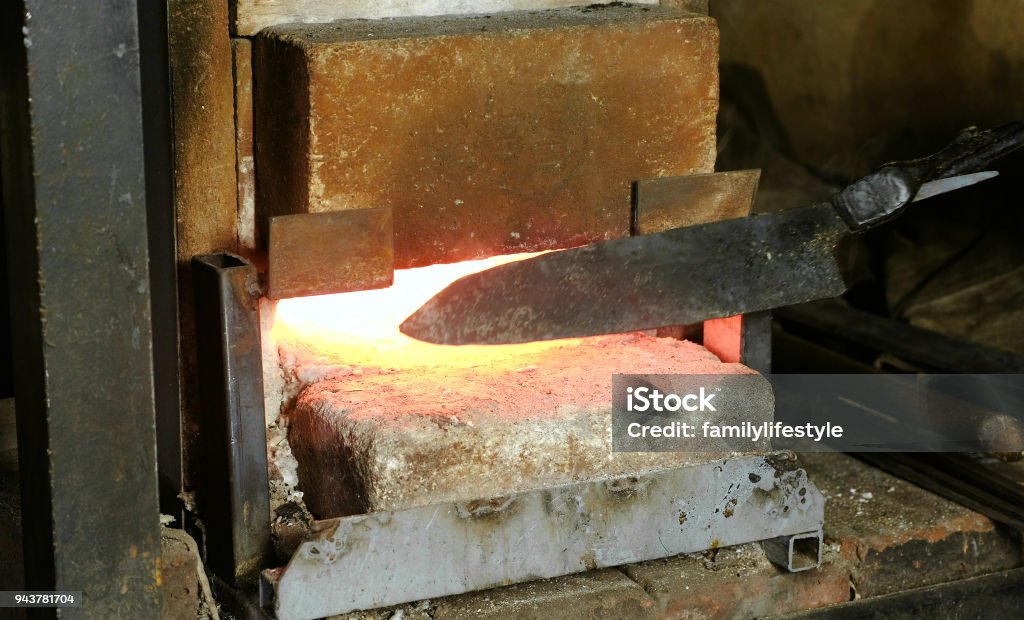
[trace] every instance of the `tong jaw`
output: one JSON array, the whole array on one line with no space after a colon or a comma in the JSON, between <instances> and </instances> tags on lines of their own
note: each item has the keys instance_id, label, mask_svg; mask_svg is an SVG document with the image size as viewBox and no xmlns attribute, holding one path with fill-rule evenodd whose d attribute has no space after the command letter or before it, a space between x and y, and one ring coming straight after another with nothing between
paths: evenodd
<instances>
[{"instance_id":1,"label":"tong jaw","mask_svg":"<svg viewBox=\"0 0 1024 620\"><path fill-rule=\"evenodd\" d=\"M1024 145L1024 122L1015 122L990 130L983 130L973 127L963 130L951 144L934 154L917 159L886 164L848 186L831 199L830 203L852 232L860 232L894 218L915 198L923 185L928 182L981 172L991 163ZM951 183L948 188L929 194L933 196L965 185Z\"/></svg>"}]
</instances>

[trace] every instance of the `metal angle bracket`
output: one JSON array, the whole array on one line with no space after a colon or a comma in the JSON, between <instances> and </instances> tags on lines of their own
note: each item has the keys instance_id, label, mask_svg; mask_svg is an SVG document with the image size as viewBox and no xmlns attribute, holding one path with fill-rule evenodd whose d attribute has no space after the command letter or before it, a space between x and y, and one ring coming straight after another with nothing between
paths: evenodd
<instances>
[{"instance_id":1,"label":"metal angle bracket","mask_svg":"<svg viewBox=\"0 0 1024 620\"><path fill-rule=\"evenodd\" d=\"M386 606L733 545L785 538L798 553L809 549L809 532L821 532L824 516L824 499L789 452L716 458L705 463L531 491L511 496L374 513L317 521L310 538L299 547L286 567L263 571L260 597L283 620L314 618ZM787 557L782 565L795 571L810 568L807 559Z\"/></svg>"}]
</instances>

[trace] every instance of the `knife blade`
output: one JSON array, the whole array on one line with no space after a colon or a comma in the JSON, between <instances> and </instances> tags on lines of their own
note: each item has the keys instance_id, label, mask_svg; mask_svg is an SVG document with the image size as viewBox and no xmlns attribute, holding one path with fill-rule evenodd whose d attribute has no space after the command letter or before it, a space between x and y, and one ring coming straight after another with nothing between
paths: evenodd
<instances>
[{"instance_id":1,"label":"knife blade","mask_svg":"<svg viewBox=\"0 0 1024 620\"><path fill-rule=\"evenodd\" d=\"M1024 123L1016 123L993 130L965 129L952 144L936 154L916 160L888 164L848 186L828 202L774 213L720 221L641 236L623 238L551 253L464 276L436 295L403 322L400 331L417 339L442 344L505 344L626 332L701 321L837 296L847 289L833 251L843 237L889 220L911 202L993 178L996 172L977 170L1024 144Z\"/></svg>"}]
</instances>

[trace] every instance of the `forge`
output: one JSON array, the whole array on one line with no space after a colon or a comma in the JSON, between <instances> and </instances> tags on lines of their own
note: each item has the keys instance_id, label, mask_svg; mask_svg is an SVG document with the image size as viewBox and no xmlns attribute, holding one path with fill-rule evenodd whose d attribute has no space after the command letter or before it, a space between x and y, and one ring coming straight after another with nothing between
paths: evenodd
<instances>
[{"instance_id":1,"label":"forge","mask_svg":"<svg viewBox=\"0 0 1024 620\"><path fill-rule=\"evenodd\" d=\"M818 565L823 501L790 454L772 452L768 441L749 442L747 453L714 438L688 444L691 451L646 452L613 450L613 377L619 374L759 377L758 372L739 362L725 362L701 345L665 333L641 332L518 344L453 346L424 343L402 334L397 327L405 317L455 278L491 266L534 255L521 254L395 271L389 288L263 302L272 323L264 326L264 342L285 385L272 451L277 471L293 471L295 487L273 498L278 514L289 511L298 496L315 521L298 535L279 519L278 535L292 558L286 568L264 572L264 581L281 617L304 617L341 610L366 608L758 540L769 540L768 555L793 571ZM734 385L728 420L758 424L774 419L772 387L764 379ZM690 416L691 420L723 421L719 415ZM811 556L793 553L811 543Z\"/></svg>"},{"instance_id":2,"label":"forge","mask_svg":"<svg viewBox=\"0 0 1024 620\"><path fill-rule=\"evenodd\" d=\"M123 2L9 1L0 10L0 357L0 604L32 617L416 620L619 618L1018 617L1024 604L1024 244L1024 157L1024 36L1024 1L490 0L258 0Z\"/></svg>"},{"instance_id":3,"label":"forge","mask_svg":"<svg viewBox=\"0 0 1024 620\"><path fill-rule=\"evenodd\" d=\"M818 558L795 560L793 540L820 542L823 502L793 458L758 440L737 448L708 438L683 451L642 452L613 449L613 378L618 375L719 377L751 376L766 368L768 322L761 315L740 316L650 331L507 345L444 346L413 340L399 332L400 323L454 279L501 263L560 249L748 214L758 181L756 170L714 175L718 32L708 16L661 4L611 4L489 14L274 25L258 33L252 50L256 181L255 230L265 265L265 294L259 303L277 549L288 565L262 573L265 599L281 617L312 617L434 597L746 542L769 540L768 555L793 571L817 566ZM772 389L764 380L742 383L729 414L736 423L773 421Z\"/></svg>"},{"instance_id":4,"label":"forge","mask_svg":"<svg viewBox=\"0 0 1024 620\"><path fill-rule=\"evenodd\" d=\"M612 376L619 373L712 375L755 373L743 364L723 362L697 343L636 333L511 345L443 346L416 341L398 332L397 324L453 276L520 256L398 271L389 289L280 301L271 333L287 372L301 387L287 414L290 441L308 508L322 518L503 495L610 476L638 474L722 457L709 442L697 453L612 452L611 445ZM737 416L757 423L772 420L773 400L768 384L752 384ZM768 449L764 441L750 449Z\"/></svg>"}]
</instances>

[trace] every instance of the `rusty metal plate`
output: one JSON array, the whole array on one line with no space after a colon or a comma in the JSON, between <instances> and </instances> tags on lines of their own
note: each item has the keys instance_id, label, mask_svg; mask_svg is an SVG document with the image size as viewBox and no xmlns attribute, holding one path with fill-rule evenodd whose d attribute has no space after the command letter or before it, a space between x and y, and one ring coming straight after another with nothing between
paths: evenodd
<instances>
[{"instance_id":1,"label":"rusty metal plate","mask_svg":"<svg viewBox=\"0 0 1024 620\"><path fill-rule=\"evenodd\" d=\"M322 213L279 216L271 218L269 224L269 252L268 296L275 299L388 287L392 284L394 263L392 215L389 207Z\"/></svg>"},{"instance_id":2,"label":"rusty metal plate","mask_svg":"<svg viewBox=\"0 0 1024 620\"><path fill-rule=\"evenodd\" d=\"M760 175L760 169L642 180L635 183L635 234L657 233L665 230L748 216L751 210Z\"/></svg>"},{"instance_id":3,"label":"rusty metal plate","mask_svg":"<svg viewBox=\"0 0 1024 620\"><path fill-rule=\"evenodd\" d=\"M264 571L260 597L283 620L310 619L602 568L780 537L820 538L825 500L791 453L777 452L764 455L734 457L709 463L535 490L503 497L370 513L316 522L312 536L297 549L286 568ZM771 556L793 565L791 557L784 553ZM818 565L816 559L793 568L801 570Z\"/></svg>"},{"instance_id":4,"label":"rusty metal plate","mask_svg":"<svg viewBox=\"0 0 1024 620\"><path fill-rule=\"evenodd\" d=\"M404 268L518 252L570 247L629 235L632 182L637 179L710 172L714 165L717 103L717 28L711 18L650 6L613 6L512 13L483 17L412 18L372 21L351 20L319 25L280 25L263 31L254 41L253 53L258 217L385 206L394 208L395 267Z\"/></svg>"}]
</instances>

